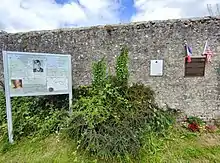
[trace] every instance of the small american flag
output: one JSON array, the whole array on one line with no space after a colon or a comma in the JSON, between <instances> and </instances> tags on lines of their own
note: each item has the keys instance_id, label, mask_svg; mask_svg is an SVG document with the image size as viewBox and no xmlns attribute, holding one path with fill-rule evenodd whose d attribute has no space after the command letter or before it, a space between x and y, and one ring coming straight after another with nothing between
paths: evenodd
<instances>
[{"instance_id":1,"label":"small american flag","mask_svg":"<svg viewBox=\"0 0 220 163\"><path fill-rule=\"evenodd\" d=\"M204 55L206 56L206 60L209 64L211 61L212 56L213 58L213 51L211 50L209 45L208 44L208 40L207 40L204 47L203 54Z\"/></svg>"}]
</instances>

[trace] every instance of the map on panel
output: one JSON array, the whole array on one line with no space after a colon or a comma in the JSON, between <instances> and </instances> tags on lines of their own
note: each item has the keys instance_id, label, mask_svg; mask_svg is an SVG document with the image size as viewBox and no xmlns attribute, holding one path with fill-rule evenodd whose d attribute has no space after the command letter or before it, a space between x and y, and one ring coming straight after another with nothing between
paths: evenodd
<instances>
[{"instance_id":1,"label":"map on panel","mask_svg":"<svg viewBox=\"0 0 220 163\"><path fill-rule=\"evenodd\" d=\"M37 95L55 94L64 94L69 92L69 80L70 74L69 76L70 70L69 66L70 62L70 55L55 55L57 54L51 55L38 55L38 53L30 54L32 53L26 54L9 52L7 56L8 64L8 72L9 78L10 92L11 96L18 96L33 95Z\"/></svg>"}]
</instances>

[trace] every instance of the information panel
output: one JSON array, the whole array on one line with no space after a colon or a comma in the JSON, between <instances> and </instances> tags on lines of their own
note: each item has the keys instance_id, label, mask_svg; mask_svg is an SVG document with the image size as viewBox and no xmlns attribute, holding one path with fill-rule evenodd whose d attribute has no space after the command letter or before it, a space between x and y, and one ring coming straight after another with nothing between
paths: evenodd
<instances>
[{"instance_id":1,"label":"information panel","mask_svg":"<svg viewBox=\"0 0 220 163\"><path fill-rule=\"evenodd\" d=\"M16 52L7 51L3 51L3 57L5 86L6 108L8 128L8 132L9 142L13 144L13 132L11 102L11 97L20 96L33 96L48 95L65 94L69 94L69 103L70 111L71 113L72 97L72 75L71 56L69 55L56 54L38 53Z\"/></svg>"},{"instance_id":2,"label":"information panel","mask_svg":"<svg viewBox=\"0 0 220 163\"><path fill-rule=\"evenodd\" d=\"M6 56L7 60L7 64L8 72L8 81L10 88L10 97L17 96L31 96L42 95L63 94L68 94L72 88L71 80L72 82L71 69L71 55L49 54L34 53L14 52L4 52Z\"/></svg>"}]
</instances>

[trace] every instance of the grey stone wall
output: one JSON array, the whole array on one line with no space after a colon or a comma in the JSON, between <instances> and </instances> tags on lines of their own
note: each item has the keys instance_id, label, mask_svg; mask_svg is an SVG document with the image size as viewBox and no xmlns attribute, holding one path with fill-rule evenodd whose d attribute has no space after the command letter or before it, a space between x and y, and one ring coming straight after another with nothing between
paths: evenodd
<instances>
[{"instance_id":1,"label":"grey stone wall","mask_svg":"<svg viewBox=\"0 0 220 163\"><path fill-rule=\"evenodd\" d=\"M0 48L6 50L14 51L60 53L72 54L73 80L74 86L89 84L91 80L91 63L96 60L101 58L102 56L106 56L110 67L114 67L115 58L120 52L120 46L127 45L129 49L130 65L129 64L131 75L130 82L141 82L151 86L156 91L158 103L162 106L166 104L174 108L180 109L190 115L197 115L209 119L217 116L220 111L219 89L220 85L218 70L220 63L220 18L208 17L210 18L175 20L142 22L122 25L100 26L88 28L68 29L64 29L48 31L8 34L0 34ZM207 38L210 38L209 42L215 54L212 63L207 65L204 77L198 77L184 78L184 39L193 47L193 56L200 56L203 50L203 46ZM151 59L164 59L164 75L161 77L152 77L149 75ZM1 65L1 74L3 73L2 64Z\"/></svg>"}]
</instances>

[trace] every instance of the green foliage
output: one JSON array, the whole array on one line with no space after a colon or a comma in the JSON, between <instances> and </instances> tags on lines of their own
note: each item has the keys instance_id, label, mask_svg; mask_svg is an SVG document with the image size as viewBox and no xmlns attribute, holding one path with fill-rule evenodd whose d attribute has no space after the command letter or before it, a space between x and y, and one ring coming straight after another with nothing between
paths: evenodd
<instances>
[{"instance_id":1,"label":"green foliage","mask_svg":"<svg viewBox=\"0 0 220 163\"><path fill-rule=\"evenodd\" d=\"M34 136L46 136L53 133L58 132L62 129L66 129L68 135L76 141L79 149L86 151L90 154L98 156L102 158L111 158L116 157L120 160L129 160L129 156L136 157L144 143L143 138L146 133L151 133L156 132L160 134L164 133L174 121L173 114L158 107L155 101L155 94L150 88L142 84L134 84L130 87L128 84L129 73L128 68L128 50L123 47L121 54L117 57L116 64L116 75L114 76L107 74L107 65L104 58L93 64L92 75L92 85L78 88L73 90L73 98L72 115L68 118L68 100L65 95L55 96L29 97L18 97L12 99L13 122L14 136L15 140L25 137ZM0 138L7 135L6 127L5 100L3 92L0 96ZM6 151L8 147L7 143L2 151Z\"/></svg>"},{"instance_id":2,"label":"green foliage","mask_svg":"<svg viewBox=\"0 0 220 163\"><path fill-rule=\"evenodd\" d=\"M67 113L68 103L68 99L63 94L59 96L52 96L30 97L14 97L12 100L12 110L13 124L13 128L14 140L18 140L24 137L36 135L41 136L46 136L52 133L58 132L60 129L65 127L65 120L68 115ZM7 136L7 127L5 105L5 99L4 94L5 93L1 92L0 97L0 128L1 128L0 136Z\"/></svg>"},{"instance_id":3,"label":"green foliage","mask_svg":"<svg viewBox=\"0 0 220 163\"><path fill-rule=\"evenodd\" d=\"M74 163L115 163L119 162L140 163L158 163L197 162L212 162L210 163L220 162L220 146L219 139L220 135L219 133L203 134L193 133L179 126L174 127L169 129L169 133L166 137L158 135L155 133L149 133L145 135L144 139L145 139L139 154L139 158L135 159L127 155L122 159L119 160L113 159L106 160L95 157L90 157L83 152L79 152L76 147L76 144L70 139L66 138L64 139L62 134L58 135L51 135L43 139L38 140L25 139L11 146L8 144L2 145L0 139L0 162L3 163L12 162L10 163L21 162L31 163L44 162L58 162L63 163L67 162ZM7 151L1 154L1 150Z\"/></svg>"},{"instance_id":4,"label":"green foliage","mask_svg":"<svg viewBox=\"0 0 220 163\"><path fill-rule=\"evenodd\" d=\"M7 130L6 117L6 100L5 100L3 91L0 91L0 136L1 136L5 135Z\"/></svg>"},{"instance_id":5,"label":"green foliage","mask_svg":"<svg viewBox=\"0 0 220 163\"><path fill-rule=\"evenodd\" d=\"M190 124L197 123L195 124L201 125L201 126L205 124L203 120L198 117L193 116L189 116L188 118L187 116L187 122Z\"/></svg>"},{"instance_id":6,"label":"green foliage","mask_svg":"<svg viewBox=\"0 0 220 163\"><path fill-rule=\"evenodd\" d=\"M106 83L107 77L107 68L106 64L103 57L102 59L101 59L101 60L96 63L93 63L93 70L92 68L93 72L92 70L93 78L92 83L93 87L97 89L99 88L103 88Z\"/></svg>"},{"instance_id":7,"label":"green foliage","mask_svg":"<svg viewBox=\"0 0 220 163\"><path fill-rule=\"evenodd\" d=\"M124 47L123 46L121 53L117 58L116 63L116 79L118 83L119 86L126 86L128 83L129 74L128 67L128 49Z\"/></svg>"},{"instance_id":8,"label":"green foliage","mask_svg":"<svg viewBox=\"0 0 220 163\"><path fill-rule=\"evenodd\" d=\"M139 141L129 132L133 132L127 117L126 116L132 108L128 100L123 98L117 91L117 88L114 88L107 84L104 89L91 97L84 97L79 100L73 107L74 111L69 123L69 135L76 139L79 143L79 147L82 149L86 149L90 152L94 154L98 154L99 156L106 157L113 155L111 154L117 155L128 151L135 150L136 147L139 146Z\"/></svg>"},{"instance_id":9,"label":"green foliage","mask_svg":"<svg viewBox=\"0 0 220 163\"><path fill-rule=\"evenodd\" d=\"M128 86L128 79L129 75L128 70L128 51L125 48L117 59L116 70L116 76L106 76L106 65L103 60L93 64L93 79L92 88L90 87L77 99L73 106L73 115L69 118L67 132L70 137L77 141L79 149L86 150L90 153L104 158L109 158L113 157L126 158L127 155L137 156L138 152L142 145L142 137L145 132L162 132L168 128L173 121L171 114L164 111L156 105L154 92L148 87L147 87L142 84L135 84L132 86Z\"/></svg>"}]
</instances>

